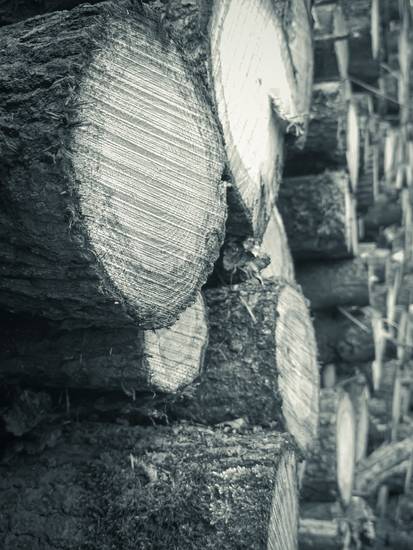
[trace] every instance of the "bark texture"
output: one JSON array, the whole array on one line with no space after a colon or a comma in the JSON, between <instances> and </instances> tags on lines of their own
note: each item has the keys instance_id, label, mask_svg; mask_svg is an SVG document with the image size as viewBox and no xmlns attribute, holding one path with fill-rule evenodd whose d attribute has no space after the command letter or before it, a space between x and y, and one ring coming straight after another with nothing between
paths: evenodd
<instances>
[{"instance_id":1,"label":"bark texture","mask_svg":"<svg viewBox=\"0 0 413 550\"><path fill-rule=\"evenodd\" d=\"M201 373L208 336L208 330L204 300L199 296L195 304L186 310L172 327L153 331L141 331L132 326L115 330L99 328L78 329L69 331L47 321L39 319L28 320L17 317L5 317L0 324L3 336L0 346L0 379L3 383L62 388L124 391L130 394L148 390L166 392L174 392L192 382Z\"/></svg>"},{"instance_id":2,"label":"bark texture","mask_svg":"<svg viewBox=\"0 0 413 550\"><path fill-rule=\"evenodd\" d=\"M279 193L278 204L289 241L294 260L327 259L341 259L352 257L357 250L357 223L355 213L355 205L350 193L348 176L343 172L327 172L323 174L297 177L285 179Z\"/></svg>"},{"instance_id":3,"label":"bark texture","mask_svg":"<svg viewBox=\"0 0 413 550\"><path fill-rule=\"evenodd\" d=\"M307 501L329 502L339 499L346 505L350 502L353 486L355 451L355 421L354 410L349 396L341 390L323 389L320 396L320 422L319 435L316 446L307 459L301 492L301 497Z\"/></svg>"},{"instance_id":4,"label":"bark texture","mask_svg":"<svg viewBox=\"0 0 413 550\"><path fill-rule=\"evenodd\" d=\"M352 363L360 363L375 360L375 346L373 333L371 324L372 314L370 308L361 308L357 310L351 310L348 312L351 317L345 316L341 310L335 313L317 312L314 322L320 362L325 364L345 362Z\"/></svg>"},{"instance_id":5,"label":"bark texture","mask_svg":"<svg viewBox=\"0 0 413 550\"><path fill-rule=\"evenodd\" d=\"M302 288L303 293L310 301L312 310L333 308L339 306L366 306L369 302L367 272L367 267L365 262L360 258L356 258L351 260L344 260L338 261L306 263L297 266L296 273L296 278L297 282Z\"/></svg>"},{"instance_id":6,"label":"bark texture","mask_svg":"<svg viewBox=\"0 0 413 550\"><path fill-rule=\"evenodd\" d=\"M209 311L210 339L205 361L205 369L196 385L188 388L170 404L170 412L172 416L209 424L219 423L243 418L252 424L265 425L277 425L279 430L287 430L294 436L301 449L305 451L312 446L317 433L319 377L313 328L307 307L301 293L289 284L279 280L274 282L254 283L206 290L205 295Z\"/></svg>"},{"instance_id":7,"label":"bark texture","mask_svg":"<svg viewBox=\"0 0 413 550\"><path fill-rule=\"evenodd\" d=\"M142 329L171 325L183 309L190 304L209 273L218 254L224 228L225 204L222 185L223 155L215 123L199 82L168 35L159 31L159 22L140 3L123 2L83 6L4 27L0 34L2 77L1 81L0 174L3 182L0 233L1 250L0 303L3 308L17 312L28 311L56 320L73 318L84 324L135 321ZM165 113L159 120L158 109Z\"/></svg>"},{"instance_id":8,"label":"bark texture","mask_svg":"<svg viewBox=\"0 0 413 550\"><path fill-rule=\"evenodd\" d=\"M107 424L84 423L52 427L43 451L38 457L23 453L11 456L0 465L2 495L0 501L1 514L0 531L4 550L17 550L28 548L35 550L98 549L121 548L125 550L158 550L176 548L187 550L198 548L259 549L294 549L296 545L298 511L295 460L291 445L285 437L274 433L227 434L220 430L205 429L188 425L163 428L128 428Z\"/></svg>"}]
</instances>

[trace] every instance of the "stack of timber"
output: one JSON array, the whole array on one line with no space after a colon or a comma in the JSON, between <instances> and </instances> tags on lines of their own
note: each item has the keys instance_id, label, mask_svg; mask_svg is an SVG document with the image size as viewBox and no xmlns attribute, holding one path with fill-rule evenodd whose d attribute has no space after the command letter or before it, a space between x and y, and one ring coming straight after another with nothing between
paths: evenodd
<instances>
[{"instance_id":1,"label":"stack of timber","mask_svg":"<svg viewBox=\"0 0 413 550\"><path fill-rule=\"evenodd\" d=\"M315 0L312 11L315 22L315 81L307 144L300 153L287 153L286 182L304 196L298 183L318 177L320 184L317 190L308 186L309 194L294 205L294 192L281 188L280 207L291 243L297 281L308 299L314 316L323 391L346 392L354 409L355 443L355 462L359 479L370 474L377 447L390 455L398 440L406 439L406 449L411 449L410 399L412 379L411 281L413 245L412 187L413 181L410 119L411 46L412 10L408 2L384 2L365 0L357 2ZM306 500L301 507L300 548L359 548L373 544L374 533L362 533L358 539L349 528L348 509L343 502L313 507ZM328 248L319 235L329 234L330 212L320 213L324 198L321 175L327 171L347 171L350 192L355 209L358 246L351 250ZM385 496L401 490L402 482L392 484L389 466L384 461L374 489L370 492L362 489L359 480L355 498L367 499L378 515L382 514ZM353 104L357 119L357 136L350 139L344 113ZM405 457L402 469L407 480L413 467ZM342 154L349 142L354 146L352 155L347 147L344 163ZM308 244L311 238L318 244L312 248ZM310 207L313 212L318 208L317 215L309 216ZM330 148L326 146L325 136L329 136ZM334 224L331 235L338 234ZM323 396L319 408L323 412ZM370 525L375 518L370 514Z\"/></svg>"},{"instance_id":2,"label":"stack of timber","mask_svg":"<svg viewBox=\"0 0 413 550\"><path fill-rule=\"evenodd\" d=\"M91 2L51 0L21 5L5 0L0 7L1 82L0 173L4 185L1 212L0 325L4 336L0 349L0 437L5 444L0 461L2 483L0 533L6 550L29 546L48 550L84 548L206 548L296 550L298 534L298 462L310 454L319 425L319 373L314 328L307 302L295 278L293 237L283 222L282 203L276 204L284 164L285 144L298 155L310 133L309 123L313 76L312 24L309 4L306 0L242 2ZM337 165L316 177L324 178L332 235L326 253L346 261L357 247L353 173L346 174L347 161L358 152L356 112L346 98L346 145L337 142ZM347 405L337 407L344 410L344 433L348 422Z\"/></svg>"}]
</instances>

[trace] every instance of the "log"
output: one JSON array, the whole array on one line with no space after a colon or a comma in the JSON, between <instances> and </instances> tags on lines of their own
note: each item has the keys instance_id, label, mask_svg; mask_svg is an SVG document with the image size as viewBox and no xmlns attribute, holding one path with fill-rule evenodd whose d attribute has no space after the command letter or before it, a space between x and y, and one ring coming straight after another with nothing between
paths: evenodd
<instances>
[{"instance_id":1,"label":"log","mask_svg":"<svg viewBox=\"0 0 413 550\"><path fill-rule=\"evenodd\" d=\"M306 466L301 493L302 499L307 501L330 502L339 499L345 506L349 504L352 495L355 460L355 415L351 400L347 393L339 389L335 390L323 389L320 394L320 422L319 435L316 446L306 460Z\"/></svg>"},{"instance_id":2,"label":"log","mask_svg":"<svg viewBox=\"0 0 413 550\"><path fill-rule=\"evenodd\" d=\"M89 328L69 331L45 320L3 317L0 324L3 337L0 344L0 381L4 383L61 388L86 389L109 391L123 390L129 394L145 391L175 392L192 382L202 370L204 354L208 339L207 317L203 297L199 295L195 304L183 312L178 320L172 327L150 331L139 331L135 326L118 329Z\"/></svg>"},{"instance_id":3,"label":"log","mask_svg":"<svg viewBox=\"0 0 413 550\"><path fill-rule=\"evenodd\" d=\"M365 238L369 240L376 240L381 229L400 222L402 216L402 212L400 202L397 200L389 200L388 196L381 194L377 198L373 205L369 208L363 217L365 230Z\"/></svg>"},{"instance_id":4,"label":"log","mask_svg":"<svg viewBox=\"0 0 413 550\"><path fill-rule=\"evenodd\" d=\"M111 548L157 550L176 548L184 550L223 548L233 549L266 548L293 550L296 546L298 514L296 470L295 455L287 438L273 432L234 434L188 425L168 427L121 427L113 424L75 423L64 426L54 426L54 446L43 450L38 456L15 454L0 465L2 483L0 535L6 550L29 547L35 549Z\"/></svg>"},{"instance_id":5,"label":"log","mask_svg":"<svg viewBox=\"0 0 413 550\"><path fill-rule=\"evenodd\" d=\"M313 16L315 20L314 68L314 80L317 82L344 80L348 78L349 53L348 44L348 29L343 12L340 5L335 2L329 2L324 5L315 5L313 8ZM348 85L347 90L350 92Z\"/></svg>"},{"instance_id":6,"label":"log","mask_svg":"<svg viewBox=\"0 0 413 550\"><path fill-rule=\"evenodd\" d=\"M333 170L348 167L352 188L356 190L359 170L360 132L356 102L348 101L345 85L340 82L323 82L314 85L306 144L303 150L291 153L287 158L285 174L289 176L305 175L323 172L328 168Z\"/></svg>"},{"instance_id":7,"label":"log","mask_svg":"<svg viewBox=\"0 0 413 550\"><path fill-rule=\"evenodd\" d=\"M360 460L364 459L367 454L369 430L369 409L370 391L363 373L351 379L344 379L339 382L348 393L352 402L355 414L355 463L357 464Z\"/></svg>"},{"instance_id":8,"label":"log","mask_svg":"<svg viewBox=\"0 0 413 550\"><path fill-rule=\"evenodd\" d=\"M300 519L299 526L299 531L298 538L300 550L347 550L350 548L351 536L350 528L348 523L344 521L335 519L333 520L321 520L308 518L306 519Z\"/></svg>"},{"instance_id":9,"label":"log","mask_svg":"<svg viewBox=\"0 0 413 550\"><path fill-rule=\"evenodd\" d=\"M343 362L348 363L357 363L375 360L375 344L371 325L372 313L370 308L361 308L346 315L346 310L334 312L316 312L314 323L319 355L319 360L322 364Z\"/></svg>"},{"instance_id":10,"label":"log","mask_svg":"<svg viewBox=\"0 0 413 550\"><path fill-rule=\"evenodd\" d=\"M356 258L351 260L343 260L327 262L319 262L299 264L296 269L296 279L298 283L302 288L304 294L310 301L312 310L332 308L339 306L346 306L351 305L366 306L369 302L367 268L366 263L360 258Z\"/></svg>"},{"instance_id":11,"label":"log","mask_svg":"<svg viewBox=\"0 0 413 550\"><path fill-rule=\"evenodd\" d=\"M357 235L357 222L355 212L355 203L350 193L348 176L343 172L327 172L323 174L297 177L285 179L279 193L278 205L285 227L294 261L316 259L342 259L350 257L357 253L358 240Z\"/></svg>"},{"instance_id":12,"label":"log","mask_svg":"<svg viewBox=\"0 0 413 550\"><path fill-rule=\"evenodd\" d=\"M2 146L0 173L4 182L0 229L0 306L5 310L43 316L55 320L74 319L83 324L125 324L132 320L142 328L157 328L173 324L180 312L193 302L217 258L223 234L225 211L224 188L221 180L224 156L210 106L188 64L148 10L139 4L126 2L86 5L5 27L0 37L2 76L0 142Z\"/></svg>"},{"instance_id":13,"label":"log","mask_svg":"<svg viewBox=\"0 0 413 550\"><path fill-rule=\"evenodd\" d=\"M282 278L289 282L294 282L295 278L295 270L283 222L277 207L274 204L270 217L263 239L261 247L261 251L269 257L270 261L269 265L262 270L261 276L267 278L275 277L276 278Z\"/></svg>"},{"instance_id":14,"label":"log","mask_svg":"<svg viewBox=\"0 0 413 550\"><path fill-rule=\"evenodd\" d=\"M381 485L386 484L392 492L402 492L404 485L404 479L412 453L413 447L413 442L412 438L408 438L402 441L389 444L380 447L359 463L356 473L356 490L367 497L376 495Z\"/></svg>"},{"instance_id":15,"label":"log","mask_svg":"<svg viewBox=\"0 0 413 550\"><path fill-rule=\"evenodd\" d=\"M269 426L277 424L277 429L286 430L292 434L302 450L307 451L312 445L316 437L318 422L318 404L319 378L313 325L303 296L296 288L281 280L269 280L262 283L250 282L242 285L206 290L205 295L209 312L210 337L205 362L205 366L198 383L170 400L166 408L170 418L182 418L199 423L212 424L232 421L243 417L249 424Z\"/></svg>"},{"instance_id":16,"label":"log","mask_svg":"<svg viewBox=\"0 0 413 550\"><path fill-rule=\"evenodd\" d=\"M350 77L355 77L367 83L374 84L376 83L380 73L380 65L378 61L381 53L380 10L379 8L380 0L357 0L357 2L350 0L342 0L341 4L344 16L347 22L350 35L349 38L349 71Z\"/></svg>"}]
</instances>

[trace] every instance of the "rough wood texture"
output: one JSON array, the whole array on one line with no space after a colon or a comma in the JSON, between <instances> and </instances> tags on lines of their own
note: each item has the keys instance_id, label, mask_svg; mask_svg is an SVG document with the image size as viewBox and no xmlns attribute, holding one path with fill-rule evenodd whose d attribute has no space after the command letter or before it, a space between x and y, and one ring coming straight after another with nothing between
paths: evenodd
<instances>
[{"instance_id":1,"label":"rough wood texture","mask_svg":"<svg viewBox=\"0 0 413 550\"><path fill-rule=\"evenodd\" d=\"M356 490L366 496L374 496L382 484L387 484L393 491L402 492L404 485L404 480L406 473L413 451L413 440L411 437L401 441L382 446L374 451L358 465L355 479Z\"/></svg>"},{"instance_id":2,"label":"rough wood texture","mask_svg":"<svg viewBox=\"0 0 413 550\"><path fill-rule=\"evenodd\" d=\"M280 277L291 283L295 280L294 266L283 222L276 206L274 206L264 235L261 247L262 252L270 257L270 262L268 266L261 271L261 276L266 277Z\"/></svg>"},{"instance_id":3,"label":"rough wood texture","mask_svg":"<svg viewBox=\"0 0 413 550\"><path fill-rule=\"evenodd\" d=\"M356 310L350 310L351 319L340 311L335 313L319 312L316 314L314 322L320 362L325 364L330 363L338 363L343 362L356 363L374 360L375 356L375 349L373 333L371 325L372 313L370 308L363 308Z\"/></svg>"},{"instance_id":4,"label":"rough wood texture","mask_svg":"<svg viewBox=\"0 0 413 550\"><path fill-rule=\"evenodd\" d=\"M194 301L218 254L224 228L225 202L222 182L223 154L209 106L183 57L165 33L158 30L159 22L151 18L139 4L126 1L114 4L86 5L3 28L0 34L0 64L2 68L0 141L2 148L0 172L4 184L0 228L1 253L0 304L11 311L29 311L55 319L78 319L85 323L119 323L133 318L143 329L171 325L184 308Z\"/></svg>"},{"instance_id":5,"label":"rough wood texture","mask_svg":"<svg viewBox=\"0 0 413 550\"><path fill-rule=\"evenodd\" d=\"M326 168L335 169L349 166L352 185L356 188L359 166L359 133L357 111L354 103L348 101L344 84L340 82L323 82L314 85L306 145L302 151L292 152L287 157L285 172L288 176L304 175L323 172Z\"/></svg>"},{"instance_id":6,"label":"rough wood texture","mask_svg":"<svg viewBox=\"0 0 413 550\"><path fill-rule=\"evenodd\" d=\"M355 212L355 204L349 191L349 179L346 172L327 172L317 175L303 176L285 179L279 193L278 204L284 224L294 260L327 259L339 259L351 257L357 252L358 241L357 236L357 222Z\"/></svg>"},{"instance_id":7,"label":"rough wood texture","mask_svg":"<svg viewBox=\"0 0 413 550\"><path fill-rule=\"evenodd\" d=\"M172 327L153 331L141 331L133 327L114 329L91 328L68 331L41 319L3 318L0 325L3 336L0 346L0 381L7 383L18 383L29 385L51 387L106 390L123 390L129 394L146 390L155 390L163 392L174 392L192 382L201 372L208 336L207 320L204 301L199 294L196 303L183 312L178 320Z\"/></svg>"},{"instance_id":8,"label":"rough wood texture","mask_svg":"<svg viewBox=\"0 0 413 550\"><path fill-rule=\"evenodd\" d=\"M296 279L298 284L302 287L303 293L310 301L312 310L322 309L333 308L337 306L343 306L354 305L363 306L368 305L369 301L367 271L366 263L360 258L356 258L352 260L343 260L339 261L307 263L296 266Z\"/></svg>"},{"instance_id":9,"label":"rough wood texture","mask_svg":"<svg viewBox=\"0 0 413 550\"><path fill-rule=\"evenodd\" d=\"M227 548L231 549L294 550L296 546L298 512L297 499L296 466L291 444L285 437L272 432L233 434L188 425L163 428L122 427L108 424L81 423L55 427L47 434L49 443L39 456L13 455L1 464L0 534L5 550L29 548L33 550L121 548L125 550L159 550L177 548L184 550Z\"/></svg>"},{"instance_id":10,"label":"rough wood texture","mask_svg":"<svg viewBox=\"0 0 413 550\"><path fill-rule=\"evenodd\" d=\"M304 452L313 444L317 431L319 378L313 327L305 301L300 292L290 285L282 281L267 281L263 283L247 283L237 286L206 290L205 295L209 310L210 338L205 361L205 368L197 385L188 388L170 404L170 415L208 424L213 424L243 418L252 424L271 425L278 422L278 429L290 431Z\"/></svg>"},{"instance_id":11,"label":"rough wood texture","mask_svg":"<svg viewBox=\"0 0 413 550\"><path fill-rule=\"evenodd\" d=\"M339 498L344 505L348 504L352 495L355 457L355 418L353 406L347 393L339 389L322 389L320 395L320 422L319 435L316 446L306 461L306 465L301 493L303 499L309 501L334 501Z\"/></svg>"},{"instance_id":12,"label":"rough wood texture","mask_svg":"<svg viewBox=\"0 0 413 550\"><path fill-rule=\"evenodd\" d=\"M365 231L365 238L368 240L376 240L379 234L380 229L400 222L402 217L402 212L400 202L396 199L392 199L385 195L379 195L372 206L367 211L363 216Z\"/></svg>"}]
</instances>

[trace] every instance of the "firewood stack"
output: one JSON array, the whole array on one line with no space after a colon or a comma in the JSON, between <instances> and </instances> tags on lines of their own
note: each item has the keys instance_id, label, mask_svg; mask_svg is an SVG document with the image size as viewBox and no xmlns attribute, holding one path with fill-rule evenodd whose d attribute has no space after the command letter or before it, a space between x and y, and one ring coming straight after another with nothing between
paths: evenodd
<instances>
[{"instance_id":1,"label":"firewood stack","mask_svg":"<svg viewBox=\"0 0 413 550\"><path fill-rule=\"evenodd\" d=\"M0 133L3 194L1 222L0 320L3 337L0 347L1 435L5 444L0 463L2 482L0 537L6 549L36 545L43 549L106 548L139 549L250 548L296 550L298 534L298 464L313 453L319 422L319 370L314 329L307 300L295 280L293 260L300 229L294 235L285 227L276 202L280 187L297 194L304 206L302 182L283 178L285 150L299 154L306 142L313 81L313 42L310 3L305 0L195 2L158 1L84 2L51 0L16 9L15 2L2 2L0 9L1 104ZM307 182L314 189L325 183L332 209L330 245L320 234L326 254L346 258L356 249L356 212L342 144L337 141L337 166ZM344 411L342 433L352 432L352 408L345 395L332 393L331 407ZM347 496L352 481L340 473L342 458L330 472L332 491L343 484ZM357 131L357 118L352 106L342 114L349 135ZM343 98L339 89L332 100L341 110ZM330 437L336 438L333 418Z\"/></svg>"},{"instance_id":2,"label":"firewood stack","mask_svg":"<svg viewBox=\"0 0 413 550\"><path fill-rule=\"evenodd\" d=\"M413 433L410 409L410 396L412 380L413 304L410 288L412 284L412 210L411 117L411 53L408 41L411 37L412 11L407 2L379 2L372 0L326 2L321 0L312 7L315 24L315 82L308 137L314 133L318 140L309 140L303 151L287 160L287 174L297 179L339 168L347 174L349 194L354 205L358 246L340 254L327 252L321 238L317 244L318 256L303 251L316 231L300 231L300 248L294 256L297 280L310 302L314 317L322 379L320 410L320 445L328 441L328 432L323 421L323 410L328 408L329 392L347 393L353 406L353 423L355 434L347 437L348 446L347 469L354 468L354 484L349 492L382 515L386 496L407 491L412 469ZM323 485L329 478L323 470L324 460L328 453L324 450L310 460L304 474L301 510L300 539L302 548L361 548L375 532L362 532L371 519L357 532L349 519L349 500L339 490L334 497ZM310 185L306 206L317 203L320 210L333 202L325 199L320 184L317 197ZM312 505L307 486L312 483L315 470L320 475L317 507ZM354 106L358 124L350 132L342 114ZM341 137L341 147L347 143L345 160L334 155ZM319 224L327 225L331 220L327 213L315 217ZM377 545L386 536L380 524ZM299 225L288 209L289 223ZM336 108L336 114L330 117L327 112ZM337 101L339 88L344 99ZM336 443L336 457L341 445Z\"/></svg>"}]
</instances>

